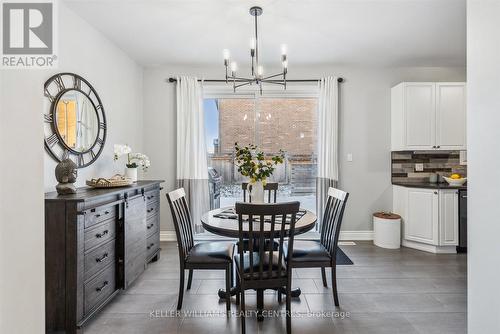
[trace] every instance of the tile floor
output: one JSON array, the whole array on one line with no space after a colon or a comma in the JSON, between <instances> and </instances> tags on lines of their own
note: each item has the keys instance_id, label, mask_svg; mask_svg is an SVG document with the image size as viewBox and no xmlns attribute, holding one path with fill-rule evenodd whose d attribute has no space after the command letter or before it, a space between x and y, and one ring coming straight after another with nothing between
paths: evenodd
<instances>
[{"instance_id":1,"label":"tile floor","mask_svg":"<svg viewBox=\"0 0 500 334\"><path fill-rule=\"evenodd\" d=\"M330 288L322 287L320 269L305 269L295 270L293 284L301 287L303 294L292 301L292 333L347 333L351 334L380 333L388 334L393 333L457 334L466 333L466 255L436 255L405 248L398 250L386 250L374 246L369 242L357 242L356 246L340 246L353 261L355 265L338 267L338 284L341 307L335 308ZM168 242L163 244L160 262L150 264L145 272L128 291L122 292L94 319L83 328L84 333L116 334L197 333L240 333L239 318L220 316L225 310L225 303L218 300L217 290L224 287L224 271L195 271L191 290L184 294L183 314L177 317L174 312L177 298L179 268L176 243ZM270 317L259 323L253 318L247 321L247 333L285 333L285 322L283 317ZM280 305L274 292L265 292L265 310L284 310L284 302ZM255 294L247 291L247 309L256 310ZM232 312L237 310L233 297Z\"/></svg>"}]
</instances>

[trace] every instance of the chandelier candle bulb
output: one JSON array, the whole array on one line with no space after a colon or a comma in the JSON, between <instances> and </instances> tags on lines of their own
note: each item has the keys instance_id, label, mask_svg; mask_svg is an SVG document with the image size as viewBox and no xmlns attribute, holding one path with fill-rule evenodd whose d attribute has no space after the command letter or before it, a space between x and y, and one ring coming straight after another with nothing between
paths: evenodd
<instances>
[{"instance_id":1,"label":"chandelier candle bulb","mask_svg":"<svg viewBox=\"0 0 500 334\"><path fill-rule=\"evenodd\" d=\"M257 68L257 74L258 76L262 76L264 72L262 64L261 66L260 64Z\"/></svg>"},{"instance_id":2,"label":"chandelier candle bulb","mask_svg":"<svg viewBox=\"0 0 500 334\"><path fill-rule=\"evenodd\" d=\"M236 62L232 62L231 65L231 70L233 76L236 72L237 70L237 64Z\"/></svg>"},{"instance_id":3,"label":"chandelier candle bulb","mask_svg":"<svg viewBox=\"0 0 500 334\"><path fill-rule=\"evenodd\" d=\"M228 49L224 49L223 52L224 63L227 67L229 61L230 55L230 51Z\"/></svg>"},{"instance_id":4,"label":"chandelier candle bulb","mask_svg":"<svg viewBox=\"0 0 500 334\"><path fill-rule=\"evenodd\" d=\"M281 47L281 52L282 56L286 56L287 52L287 48L286 44L282 44Z\"/></svg>"}]
</instances>

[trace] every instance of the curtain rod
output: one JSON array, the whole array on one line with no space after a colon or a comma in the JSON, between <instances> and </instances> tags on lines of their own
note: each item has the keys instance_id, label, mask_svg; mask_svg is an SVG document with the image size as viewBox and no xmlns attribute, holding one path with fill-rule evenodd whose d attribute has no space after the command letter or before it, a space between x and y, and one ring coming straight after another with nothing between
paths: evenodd
<instances>
[{"instance_id":1,"label":"curtain rod","mask_svg":"<svg viewBox=\"0 0 500 334\"><path fill-rule=\"evenodd\" d=\"M317 82L321 80L317 79L288 79L285 81L290 82ZM211 82L225 82L227 81L223 79L207 79L203 80L199 79L198 81ZM177 82L176 78L171 77L166 80L166 81L172 83ZM341 83L345 80L341 77L336 80L340 83ZM235 80L235 82L245 82L247 81ZM281 80L268 80L271 81L275 81L277 82ZM227 82L233 82L233 80L228 80Z\"/></svg>"}]
</instances>

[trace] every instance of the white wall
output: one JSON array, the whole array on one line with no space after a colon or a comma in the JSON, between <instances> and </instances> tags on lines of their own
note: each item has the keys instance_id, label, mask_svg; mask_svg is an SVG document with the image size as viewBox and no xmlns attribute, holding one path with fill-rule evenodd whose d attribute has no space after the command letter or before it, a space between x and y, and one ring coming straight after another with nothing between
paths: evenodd
<instances>
[{"instance_id":1,"label":"white wall","mask_svg":"<svg viewBox=\"0 0 500 334\"><path fill-rule=\"evenodd\" d=\"M492 0L469 0L467 8L467 38L468 42L467 61L468 93L468 249L468 334L500 333L500 289L499 285L500 269L498 257L500 253L500 226L499 222L500 212L500 179L492 176L497 174L500 166L500 152L498 147L500 140L500 21L500 1Z\"/></svg>"},{"instance_id":2,"label":"white wall","mask_svg":"<svg viewBox=\"0 0 500 334\"><path fill-rule=\"evenodd\" d=\"M79 185L83 184L85 179L94 175L109 175L113 173L112 154L113 143L127 142L138 150L142 150L142 68L89 25L60 2L59 9L59 68L55 70L2 70L0 96L1 108L0 136L1 152L0 157L1 174L0 201L1 205L0 236L0 333L45 333L44 272L44 189L52 191L55 184L53 173L55 162L44 152L43 139L43 115L44 110L43 83L55 72L68 71L80 74L91 82L99 94L105 107L109 132L105 150L96 164L79 172ZM117 170L122 171L121 165Z\"/></svg>"},{"instance_id":3,"label":"white wall","mask_svg":"<svg viewBox=\"0 0 500 334\"><path fill-rule=\"evenodd\" d=\"M390 87L402 81L465 81L465 68L349 68L324 65L304 68L290 67L289 78L318 78L322 76L335 74L344 77L345 82L341 84L341 100L340 117L341 121L340 160L340 187L351 193L343 227L344 231L363 231L372 230L371 213L377 210L390 210L392 206L392 197L390 175ZM164 81L167 77L185 74L208 78L222 78L223 67L204 68L192 67L162 66L144 70L144 144L151 156L152 164L149 177L165 179L165 192L175 188L176 133L175 100L175 85ZM171 215L163 195L161 230L172 230ZM353 153L353 162L346 162L347 153Z\"/></svg>"},{"instance_id":4,"label":"white wall","mask_svg":"<svg viewBox=\"0 0 500 334\"><path fill-rule=\"evenodd\" d=\"M109 177L117 173L124 173L124 160L113 163L113 144L128 143L135 152L142 152L142 120L142 79L143 69L96 30L92 28L81 18L62 5L61 16L59 69L53 72L67 71L76 73L87 79L98 93L104 105L107 123L107 137L105 147L101 155L95 163L88 167L79 170L77 186L85 186L85 180L94 177ZM45 191L53 191L56 184L54 169L58 163L45 153L44 171ZM43 83L48 77L48 73L41 73L37 76ZM24 92L20 90L16 93L20 96Z\"/></svg>"}]
</instances>

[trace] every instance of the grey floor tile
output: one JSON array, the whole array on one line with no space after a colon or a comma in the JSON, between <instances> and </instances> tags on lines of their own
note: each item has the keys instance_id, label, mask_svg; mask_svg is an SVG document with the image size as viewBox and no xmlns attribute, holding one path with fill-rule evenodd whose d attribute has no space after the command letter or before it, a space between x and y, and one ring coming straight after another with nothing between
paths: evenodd
<instances>
[{"instance_id":1,"label":"grey floor tile","mask_svg":"<svg viewBox=\"0 0 500 334\"><path fill-rule=\"evenodd\" d=\"M149 313L154 310L172 310L177 301L177 294L165 295L155 295L133 294L120 294L111 303L104 308L103 313Z\"/></svg>"},{"instance_id":2,"label":"grey floor tile","mask_svg":"<svg viewBox=\"0 0 500 334\"><path fill-rule=\"evenodd\" d=\"M149 314L119 314L112 316L105 314L101 314L88 325L83 328L83 334L141 334L145 333L152 334L157 334L178 333L178 329L181 325L182 319L174 318L151 318Z\"/></svg>"},{"instance_id":3,"label":"grey floor tile","mask_svg":"<svg viewBox=\"0 0 500 334\"><path fill-rule=\"evenodd\" d=\"M465 334L467 331L467 313L405 313L405 317L419 333L424 334Z\"/></svg>"},{"instance_id":4,"label":"grey floor tile","mask_svg":"<svg viewBox=\"0 0 500 334\"><path fill-rule=\"evenodd\" d=\"M328 288L323 288L320 268L293 270L293 287L300 287L303 293L300 297L292 299L292 332L309 334L333 332L337 334L352 333L360 334L371 333L466 333L466 311L467 265L466 254L431 254L410 249L388 250L376 247L370 242L356 242L356 246L342 246L343 251L356 263L351 266L338 266L337 271L340 307L334 307L330 273L327 269ZM226 303L217 296L218 289L225 287L224 271L211 270L195 271L192 289L185 292L182 313L176 313L179 272L178 252L175 242L161 243L162 250L160 260L149 265L147 269L129 289L120 294L94 319L90 320L84 328L84 333L122 334L137 333L239 333L240 323L234 296L231 302L232 317L227 318L225 313ZM265 294L265 309L269 315L264 322L257 322L256 317L247 318L247 333L285 333L284 302L278 304L276 291L267 290ZM256 311L256 293L250 289L246 294L247 310ZM151 316L150 311L157 311L155 318Z\"/></svg>"},{"instance_id":5,"label":"grey floor tile","mask_svg":"<svg viewBox=\"0 0 500 334\"><path fill-rule=\"evenodd\" d=\"M162 294L177 294L179 287L179 279L141 279L136 282L130 288L123 292L123 294L151 294L155 295ZM202 281L193 279L192 284L190 290L185 290L185 294L195 293L198 289ZM187 285L187 277L186 275L185 288Z\"/></svg>"}]
</instances>

